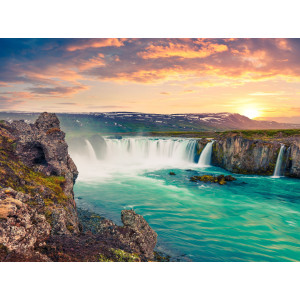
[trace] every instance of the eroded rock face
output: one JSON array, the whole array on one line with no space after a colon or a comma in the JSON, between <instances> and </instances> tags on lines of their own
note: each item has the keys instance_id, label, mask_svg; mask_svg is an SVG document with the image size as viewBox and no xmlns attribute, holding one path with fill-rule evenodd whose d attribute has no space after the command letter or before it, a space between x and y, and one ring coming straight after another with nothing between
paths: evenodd
<instances>
[{"instance_id":1,"label":"eroded rock face","mask_svg":"<svg viewBox=\"0 0 300 300\"><path fill-rule=\"evenodd\" d=\"M42 113L34 124L28 124L23 121L16 121L12 122L11 126L14 130L14 134L17 138L16 153L24 164L46 175L63 176L65 177L66 181L64 188L65 193L73 197L73 186L78 175L77 169L74 163L68 153L68 146L65 140L65 133L60 130L60 124L56 115L49 113Z\"/></svg>"},{"instance_id":2,"label":"eroded rock face","mask_svg":"<svg viewBox=\"0 0 300 300\"><path fill-rule=\"evenodd\" d=\"M274 171L278 154L280 149L280 142L268 142L256 140L250 140L237 136L233 136L231 137L227 137L216 141L213 145L212 161L213 165L218 166L235 173L249 174L272 175Z\"/></svg>"},{"instance_id":3,"label":"eroded rock face","mask_svg":"<svg viewBox=\"0 0 300 300\"><path fill-rule=\"evenodd\" d=\"M290 145L290 149L289 147L287 151L288 153L288 161L286 170L285 175L292 177L299 178L300 178L300 137L296 137L295 139L294 137Z\"/></svg>"},{"instance_id":4,"label":"eroded rock face","mask_svg":"<svg viewBox=\"0 0 300 300\"><path fill-rule=\"evenodd\" d=\"M82 232L79 228L83 228L79 223L73 192L73 186L78 173L76 167L68 153L68 147L65 141L65 135L60 129L59 121L55 114L43 113L34 124L28 124L23 121L15 121L11 124L4 122L0 124L0 145L2 150L0 154L0 221L0 261L136 261L153 259L153 250L156 244L157 235L143 218L132 211L122 211L122 219L124 226L118 226L111 221L100 217L96 232ZM95 142L100 143L98 137Z\"/></svg>"},{"instance_id":5,"label":"eroded rock face","mask_svg":"<svg viewBox=\"0 0 300 300\"><path fill-rule=\"evenodd\" d=\"M77 168L68 153L68 146L65 140L65 133L60 130L60 122L55 114L47 113L42 113L34 124L28 124L23 121L13 121L8 128L16 140L15 153L24 164L37 172L40 172L47 176L60 176L64 177L63 191L68 199L64 203L64 210L62 215L62 208L53 209L53 220L55 223L52 229L52 234L70 234L70 228L74 233L79 232L78 223L79 225L76 209L76 205L74 199L73 186L78 175Z\"/></svg>"},{"instance_id":6,"label":"eroded rock face","mask_svg":"<svg viewBox=\"0 0 300 300\"><path fill-rule=\"evenodd\" d=\"M14 253L29 257L34 253L34 247L38 244L43 243L49 236L51 231L51 227L43 214L33 207L28 205L28 202L32 201L32 198L28 195L9 189L0 189L0 245L6 249L7 254Z\"/></svg>"},{"instance_id":7,"label":"eroded rock face","mask_svg":"<svg viewBox=\"0 0 300 300\"><path fill-rule=\"evenodd\" d=\"M157 233L151 228L147 222L142 216L137 214L132 210L123 210L121 213L121 218L124 226L118 226L109 220L105 220L101 222L99 233L107 238L109 238L117 240L120 248L141 255L144 259L149 260L153 260L153 253L155 246L157 242Z\"/></svg>"},{"instance_id":8,"label":"eroded rock face","mask_svg":"<svg viewBox=\"0 0 300 300\"><path fill-rule=\"evenodd\" d=\"M278 155L282 144L286 145L285 146L283 154L282 168L281 172L286 176L300 178L300 137L291 137L268 141L249 139L236 135L231 135L217 139L213 145L212 162L213 165L218 166L234 173L266 175L273 175Z\"/></svg>"}]
</instances>

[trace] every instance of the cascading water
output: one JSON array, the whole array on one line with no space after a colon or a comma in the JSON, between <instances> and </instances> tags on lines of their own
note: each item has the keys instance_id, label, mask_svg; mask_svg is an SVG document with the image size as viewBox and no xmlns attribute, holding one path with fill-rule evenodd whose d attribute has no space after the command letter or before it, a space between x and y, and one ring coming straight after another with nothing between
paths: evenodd
<instances>
[{"instance_id":1,"label":"cascading water","mask_svg":"<svg viewBox=\"0 0 300 300\"><path fill-rule=\"evenodd\" d=\"M106 153L102 159L98 159L93 146L100 149L100 145L93 145L89 140L85 140L84 148L85 156L75 151L71 154L78 168L80 178L86 178L108 176L113 173L130 173L142 172L146 170L166 168L187 168L189 164L195 164L197 140L185 138L160 138L138 137L125 137L120 139L105 138Z\"/></svg>"},{"instance_id":2,"label":"cascading water","mask_svg":"<svg viewBox=\"0 0 300 300\"><path fill-rule=\"evenodd\" d=\"M137 138L125 138L121 139L106 139L107 151L106 161L131 161L132 163L141 162L148 160L154 163L161 162L161 163L172 162L193 162L196 149L196 140L190 139L175 139Z\"/></svg>"},{"instance_id":3,"label":"cascading water","mask_svg":"<svg viewBox=\"0 0 300 300\"><path fill-rule=\"evenodd\" d=\"M280 178L281 174L282 164L283 160L283 156L285 147L286 146L282 144L278 155L275 168L273 176L273 178Z\"/></svg>"},{"instance_id":4,"label":"cascading water","mask_svg":"<svg viewBox=\"0 0 300 300\"><path fill-rule=\"evenodd\" d=\"M86 139L85 142L87 147L88 153L88 157L89 155L90 160L95 161L97 160L97 157L93 147L89 141L89 140Z\"/></svg>"},{"instance_id":5,"label":"cascading water","mask_svg":"<svg viewBox=\"0 0 300 300\"><path fill-rule=\"evenodd\" d=\"M211 166L211 164L212 148L214 141L210 141L212 142L207 143L202 152L201 153L198 163L199 166L203 167L207 167Z\"/></svg>"}]
</instances>

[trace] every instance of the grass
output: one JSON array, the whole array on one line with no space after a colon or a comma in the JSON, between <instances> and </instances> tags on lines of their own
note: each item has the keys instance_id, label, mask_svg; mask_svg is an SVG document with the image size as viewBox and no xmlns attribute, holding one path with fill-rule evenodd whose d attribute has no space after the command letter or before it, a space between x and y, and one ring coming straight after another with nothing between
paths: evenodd
<instances>
[{"instance_id":1,"label":"grass","mask_svg":"<svg viewBox=\"0 0 300 300\"><path fill-rule=\"evenodd\" d=\"M238 130L226 131L222 133L219 133L220 136L225 136L229 134L237 134L242 136L246 138L270 139L278 139L283 137L287 137L296 136L300 135L300 129L276 129L272 130Z\"/></svg>"}]
</instances>

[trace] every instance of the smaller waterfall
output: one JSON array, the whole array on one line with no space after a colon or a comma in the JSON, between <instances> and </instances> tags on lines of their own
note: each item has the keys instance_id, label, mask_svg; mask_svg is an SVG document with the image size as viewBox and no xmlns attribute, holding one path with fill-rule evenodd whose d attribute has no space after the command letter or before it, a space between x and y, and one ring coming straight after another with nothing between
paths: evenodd
<instances>
[{"instance_id":1,"label":"smaller waterfall","mask_svg":"<svg viewBox=\"0 0 300 300\"><path fill-rule=\"evenodd\" d=\"M279 178L281 174L282 163L283 159L283 155L285 147L283 144L282 144L278 155L275 168L273 176L273 178Z\"/></svg>"},{"instance_id":2,"label":"smaller waterfall","mask_svg":"<svg viewBox=\"0 0 300 300\"><path fill-rule=\"evenodd\" d=\"M89 156L92 161L96 161L97 159L97 157L93 147L89 141L89 140L86 139L85 142L87 146L88 152L88 154Z\"/></svg>"},{"instance_id":3,"label":"smaller waterfall","mask_svg":"<svg viewBox=\"0 0 300 300\"><path fill-rule=\"evenodd\" d=\"M211 166L212 148L214 141L210 141L212 142L207 143L202 152L201 153L198 163L201 167L206 167Z\"/></svg>"}]
</instances>

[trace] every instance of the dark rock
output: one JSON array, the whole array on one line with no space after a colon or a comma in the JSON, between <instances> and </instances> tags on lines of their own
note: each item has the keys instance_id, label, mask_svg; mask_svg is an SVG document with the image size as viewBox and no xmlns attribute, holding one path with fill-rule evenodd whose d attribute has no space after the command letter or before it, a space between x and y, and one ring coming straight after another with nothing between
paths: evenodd
<instances>
[{"instance_id":1,"label":"dark rock","mask_svg":"<svg viewBox=\"0 0 300 300\"><path fill-rule=\"evenodd\" d=\"M36 244L44 241L50 236L51 227L43 214L33 207L29 206L26 202L30 201L32 198L19 192L13 191L13 193L7 193L6 189L1 189L0 192L1 196L0 205L0 245L3 245L8 253L13 252L28 255L33 251Z\"/></svg>"},{"instance_id":2,"label":"dark rock","mask_svg":"<svg viewBox=\"0 0 300 300\"><path fill-rule=\"evenodd\" d=\"M190 177L190 181L193 182L201 181L202 182L218 183L218 184L222 185L226 184L227 181L233 181L237 179L235 178L230 175L227 176L223 175L216 176L210 175L203 175L201 176L194 176Z\"/></svg>"},{"instance_id":3,"label":"dark rock","mask_svg":"<svg viewBox=\"0 0 300 300\"><path fill-rule=\"evenodd\" d=\"M104 236L108 239L113 239L118 241L120 248L130 252L137 253L146 260L153 260L154 256L153 251L157 241L157 236L156 232L152 229L143 217L137 214L132 210L123 210L121 214L121 218L124 226L119 226L115 225L112 221L108 220L102 221L99 231L103 237Z\"/></svg>"},{"instance_id":4,"label":"dark rock","mask_svg":"<svg viewBox=\"0 0 300 300\"><path fill-rule=\"evenodd\" d=\"M169 175L173 176L176 175L175 172L169 172Z\"/></svg>"}]
</instances>

